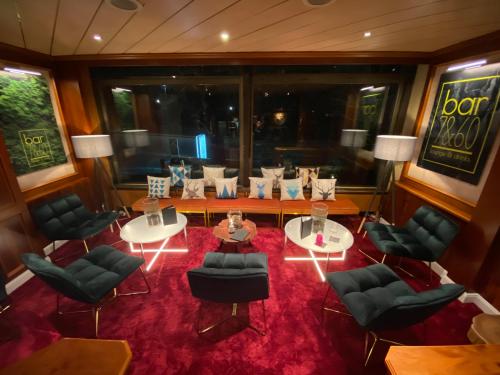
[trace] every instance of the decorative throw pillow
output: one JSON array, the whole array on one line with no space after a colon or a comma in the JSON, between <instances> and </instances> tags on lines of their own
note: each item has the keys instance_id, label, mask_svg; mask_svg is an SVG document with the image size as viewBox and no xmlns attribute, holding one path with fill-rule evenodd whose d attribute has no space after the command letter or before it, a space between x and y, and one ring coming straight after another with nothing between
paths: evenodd
<instances>
[{"instance_id":1,"label":"decorative throw pillow","mask_svg":"<svg viewBox=\"0 0 500 375\"><path fill-rule=\"evenodd\" d=\"M147 176L148 186L148 197L157 198L170 198L169 194L170 186L170 177L159 177Z\"/></svg>"},{"instance_id":2,"label":"decorative throw pillow","mask_svg":"<svg viewBox=\"0 0 500 375\"><path fill-rule=\"evenodd\" d=\"M277 189L280 188L280 183L283 179L284 170L285 168L284 167L278 168L267 168L261 167L261 171L264 178L272 178L273 180L273 188Z\"/></svg>"},{"instance_id":3,"label":"decorative throw pillow","mask_svg":"<svg viewBox=\"0 0 500 375\"><path fill-rule=\"evenodd\" d=\"M238 177L231 178L215 178L216 198L221 199L233 199L237 198L237 185Z\"/></svg>"},{"instance_id":4,"label":"decorative throw pillow","mask_svg":"<svg viewBox=\"0 0 500 375\"><path fill-rule=\"evenodd\" d=\"M224 178L224 173L225 167L213 167L203 166L203 175L205 182L205 186L215 186L215 178Z\"/></svg>"},{"instance_id":5,"label":"decorative throw pillow","mask_svg":"<svg viewBox=\"0 0 500 375\"><path fill-rule=\"evenodd\" d=\"M303 184L304 187L311 188L311 178L318 178L319 172L320 167L295 167L296 177L297 178L302 178Z\"/></svg>"},{"instance_id":6,"label":"decorative throw pillow","mask_svg":"<svg viewBox=\"0 0 500 375\"><path fill-rule=\"evenodd\" d=\"M268 178L249 177L250 183L250 191L249 198L266 199L272 199L273 179Z\"/></svg>"},{"instance_id":7,"label":"decorative throw pillow","mask_svg":"<svg viewBox=\"0 0 500 375\"><path fill-rule=\"evenodd\" d=\"M280 200L304 200L302 181L299 177L296 179L281 180L281 195Z\"/></svg>"},{"instance_id":8,"label":"decorative throw pillow","mask_svg":"<svg viewBox=\"0 0 500 375\"><path fill-rule=\"evenodd\" d=\"M170 175L171 181L171 186L183 186L185 177L186 178L190 178L191 176L191 166L189 165L186 165L182 166L169 166L171 177Z\"/></svg>"},{"instance_id":9,"label":"decorative throw pillow","mask_svg":"<svg viewBox=\"0 0 500 375\"><path fill-rule=\"evenodd\" d=\"M204 179L194 179L184 178L184 187L181 199L206 199L204 192Z\"/></svg>"},{"instance_id":10,"label":"decorative throw pillow","mask_svg":"<svg viewBox=\"0 0 500 375\"><path fill-rule=\"evenodd\" d=\"M337 180L333 178L329 179L320 179L312 178L311 181L312 188L311 197L311 201L324 200L335 200L335 188Z\"/></svg>"}]
</instances>

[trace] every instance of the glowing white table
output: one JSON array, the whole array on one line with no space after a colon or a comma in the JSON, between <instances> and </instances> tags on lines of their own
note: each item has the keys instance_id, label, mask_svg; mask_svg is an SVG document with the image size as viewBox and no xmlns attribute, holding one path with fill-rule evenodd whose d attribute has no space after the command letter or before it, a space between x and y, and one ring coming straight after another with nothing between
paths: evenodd
<instances>
[{"instance_id":1,"label":"glowing white table","mask_svg":"<svg viewBox=\"0 0 500 375\"><path fill-rule=\"evenodd\" d=\"M336 222L327 219L325 223L325 227L323 235L326 245L322 247L315 244L316 234L312 234L302 239L300 231L301 221L302 217L297 217L287 222L284 229L285 235L284 250L286 247L288 239L300 247L309 251L309 257L285 257L285 261L313 261L322 281L326 281L325 276L318 262L321 261L326 261L325 273L327 272L330 260L335 261L341 261L345 259L346 251L353 245L354 241L353 235L346 227ZM330 235L339 239L338 242L329 241ZM335 258L330 255L334 253L341 253ZM322 253L323 257L317 257L314 253Z\"/></svg>"},{"instance_id":2,"label":"glowing white table","mask_svg":"<svg viewBox=\"0 0 500 375\"><path fill-rule=\"evenodd\" d=\"M144 253L149 252L156 253L146 268L148 272L161 253L171 253L188 252L187 243L187 232L186 230L187 220L186 216L180 213L177 213L177 223L164 226L165 225L149 226L145 215L140 216L130 221L121 228L120 237L130 245L131 252L140 252L144 259ZM186 243L186 247L179 249L166 249L165 247L170 238L181 232L183 230ZM163 241L159 249L144 249L143 244L155 243L155 242ZM135 243L140 245L139 249L134 248Z\"/></svg>"}]
</instances>

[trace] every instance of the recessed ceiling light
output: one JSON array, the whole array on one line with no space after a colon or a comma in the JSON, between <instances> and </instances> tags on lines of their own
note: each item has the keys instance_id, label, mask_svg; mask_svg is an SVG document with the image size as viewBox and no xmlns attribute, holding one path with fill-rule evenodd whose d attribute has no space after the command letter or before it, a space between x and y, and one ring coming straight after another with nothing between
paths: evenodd
<instances>
[{"instance_id":1,"label":"recessed ceiling light","mask_svg":"<svg viewBox=\"0 0 500 375\"><path fill-rule=\"evenodd\" d=\"M303 0L303 1L306 6L313 7L320 7L325 6L331 4L332 4L337 0Z\"/></svg>"},{"instance_id":2,"label":"recessed ceiling light","mask_svg":"<svg viewBox=\"0 0 500 375\"><path fill-rule=\"evenodd\" d=\"M157 99L154 101L158 104L160 104L160 99Z\"/></svg>"},{"instance_id":3,"label":"recessed ceiling light","mask_svg":"<svg viewBox=\"0 0 500 375\"><path fill-rule=\"evenodd\" d=\"M369 37L373 34L369 31L363 33L364 37Z\"/></svg>"},{"instance_id":4,"label":"recessed ceiling light","mask_svg":"<svg viewBox=\"0 0 500 375\"><path fill-rule=\"evenodd\" d=\"M228 32L224 31L220 33L220 37L223 42L225 42L229 41L230 36Z\"/></svg>"},{"instance_id":5,"label":"recessed ceiling light","mask_svg":"<svg viewBox=\"0 0 500 375\"><path fill-rule=\"evenodd\" d=\"M172 75L171 78L176 79L176 76L174 75Z\"/></svg>"},{"instance_id":6,"label":"recessed ceiling light","mask_svg":"<svg viewBox=\"0 0 500 375\"><path fill-rule=\"evenodd\" d=\"M97 34L94 34L93 37L93 39L99 42L103 40L102 39L101 35Z\"/></svg>"},{"instance_id":7,"label":"recessed ceiling light","mask_svg":"<svg viewBox=\"0 0 500 375\"><path fill-rule=\"evenodd\" d=\"M116 8L125 11L131 12L135 12L142 9L143 5L137 0L106 0L107 3Z\"/></svg>"}]
</instances>

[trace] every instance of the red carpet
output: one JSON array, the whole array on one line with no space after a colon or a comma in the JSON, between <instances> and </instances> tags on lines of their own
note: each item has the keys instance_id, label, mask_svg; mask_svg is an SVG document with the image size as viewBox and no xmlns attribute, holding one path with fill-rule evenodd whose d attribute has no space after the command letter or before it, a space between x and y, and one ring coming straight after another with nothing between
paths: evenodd
<instances>
[{"instance_id":1,"label":"red carpet","mask_svg":"<svg viewBox=\"0 0 500 375\"><path fill-rule=\"evenodd\" d=\"M190 295L186 271L201 264L205 252L218 248L218 241L212 236L210 228L188 227L189 254L162 254L147 275L153 291L151 295L123 297L105 307L101 315L100 338L128 340L133 355L129 374L385 374L383 359L388 348L382 344L378 347L371 365L365 370L362 365L363 332L350 317L326 313L324 323L320 321L320 306L327 286L321 282L312 262L284 262L284 255L306 255L305 251L289 243L284 253L282 230L269 227L260 228L253 242L254 251L264 252L269 256L270 298L266 301L268 334L263 338L250 329L241 330L237 325L230 323L201 337L196 334L194 327L199 302ZM0 367L26 356L63 336L74 337L91 337L93 330L92 314L80 314L58 317L55 313L55 293L38 279L34 278L12 294L12 308L0 317ZM429 345L467 344L466 333L473 316L480 312L475 306L456 301L422 325L386 336L410 344ZM355 246L347 252L346 261L331 262L330 270L345 270L369 265L368 261L355 249L359 246L375 256L379 256L367 239L356 236ZM71 242L60 248L55 255L72 254L77 257L84 253L80 242ZM101 243L112 244L120 240L118 234L107 231L91 241L93 246ZM213 306L206 318L207 323L231 312L231 306ZM122 285L122 290L143 288L141 277L136 273ZM260 327L262 322L260 304L250 304L251 323ZM408 262L408 269L424 278L426 268L416 262ZM357 218L343 218L340 222L352 229L360 222ZM185 242L182 234L172 240L168 247L181 247ZM115 247L128 252L128 244L119 241ZM416 288L423 289L416 280L407 280ZM339 304L332 293L329 304ZM242 305L240 309L243 314L248 311L248 307ZM64 300L65 307L72 305L72 301ZM253 250L245 247L244 252Z\"/></svg>"}]
</instances>

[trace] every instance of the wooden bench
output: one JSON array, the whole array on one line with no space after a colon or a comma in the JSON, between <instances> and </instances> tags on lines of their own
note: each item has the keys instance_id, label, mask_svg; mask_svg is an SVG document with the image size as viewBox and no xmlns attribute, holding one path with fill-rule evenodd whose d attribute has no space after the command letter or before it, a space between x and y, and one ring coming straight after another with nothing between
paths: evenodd
<instances>
[{"instance_id":1,"label":"wooden bench","mask_svg":"<svg viewBox=\"0 0 500 375\"><path fill-rule=\"evenodd\" d=\"M204 223L207 227L210 223L210 217L219 213L226 213L231 209L238 209L247 214L269 214L276 215L279 226L283 227L285 215L310 215L312 203L310 200L290 201L281 201L277 198L265 200L243 197L235 199L217 199L213 197L209 197L206 199L189 199L173 198L159 199L161 209L172 204L178 212L187 213L195 213L202 214L204 218ZM329 215L358 215L360 211L359 207L349 198L338 198L334 201L320 201L329 207ZM139 212L143 211L143 197L132 204L132 210Z\"/></svg>"}]
</instances>

